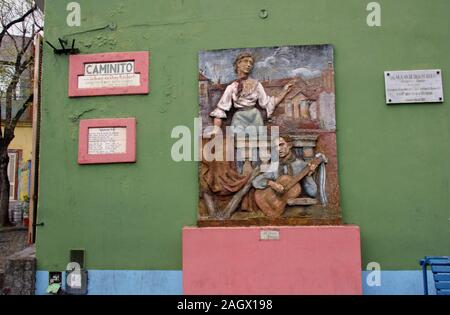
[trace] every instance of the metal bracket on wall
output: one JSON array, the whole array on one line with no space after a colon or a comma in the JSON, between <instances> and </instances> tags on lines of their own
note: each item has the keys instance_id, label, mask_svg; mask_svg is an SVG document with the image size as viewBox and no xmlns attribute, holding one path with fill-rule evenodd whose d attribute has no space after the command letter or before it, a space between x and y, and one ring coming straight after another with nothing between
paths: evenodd
<instances>
[{"instance_id":1,"label":"metal bracket on wall","mask_svg":"<svg viewBox=\"0 0 450 315\"><path fill-rule=\"evenodd\" d=\"M53 48L55 54L59 55L64 54L68 55L71 54L76 54L80 53L80 50L77 48L75 48L75 39L72 40L72 46L69 48L66 47L67 43L68 44L67 40L64 40L60 38L58 38L58 40L61 46L61 50L57 48L48 41L46 41L47 44Z\"/></svg>"}]
</instances>

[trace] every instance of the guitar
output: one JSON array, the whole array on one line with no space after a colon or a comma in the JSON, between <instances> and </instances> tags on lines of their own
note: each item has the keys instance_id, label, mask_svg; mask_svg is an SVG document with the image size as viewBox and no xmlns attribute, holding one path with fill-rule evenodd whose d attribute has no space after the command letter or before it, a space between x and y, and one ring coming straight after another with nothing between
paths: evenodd
<instances>
[{"instance_id":1,"label":"guitar","mask_svg":"<svg viewBox=\"0 0 450 315\"><path fill-rule=\"evenodd\" d=\"M301 172L295 176L285 175L280 176L276 181L276 183L281 184L284 188L284 193L278 193L270 187L262 190L255 190L255 200L257 205L267 217L277 217L283 214L288 200L299 196L301 192L301 186L299 183L302 179L310 173L312 166L316 167L326 161L324 156L319 153L313 160L309 162L307 166L303 168Z\"/></svg>"}]
</instances>

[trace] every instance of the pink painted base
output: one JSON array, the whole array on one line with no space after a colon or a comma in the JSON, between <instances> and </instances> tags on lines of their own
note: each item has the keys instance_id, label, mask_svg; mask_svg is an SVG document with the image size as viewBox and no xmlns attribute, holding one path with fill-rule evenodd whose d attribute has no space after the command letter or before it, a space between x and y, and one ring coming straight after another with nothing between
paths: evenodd
<instances>
[{"instance_id":1,"label":"pink painted base","mask_svg":"<svg viewBox=\"0 0 450 315\"><path fill-rule=\"evenodd\" d=\"M183 228L183 282L184 294L191 295L259 295L300 294L362 294L360 239L359 226L307 226L285 227L242 227L208 228L187 227ZM279 230L279 240L260 240L260 230Z\"/></svg>"}]
</instances>

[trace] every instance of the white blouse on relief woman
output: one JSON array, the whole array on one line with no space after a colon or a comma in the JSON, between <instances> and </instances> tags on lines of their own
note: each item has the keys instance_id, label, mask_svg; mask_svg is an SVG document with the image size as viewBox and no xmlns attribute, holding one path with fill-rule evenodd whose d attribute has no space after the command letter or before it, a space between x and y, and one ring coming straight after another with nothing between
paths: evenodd
<instances>
[{"instance_id":1,"label":"white blouse on relief woman","mask_svg":"<svg viewBox=\"0 0 450 315\"><path fill-rule=\"evenodd\" d=\"M238 97L237 92L239 83L236 81L227 86L225 91L217 105L217 108L209 116L220 118L226 118L227 116L225 112L230 110L232 104L238 110L235 115L242 110L248 110L254 108L258 102L259 106L266 110L267 114L267 117L270 117L276 108L275 97L267 95L261 83L253 79L247 79L243 84L243 88L241 93ZM260 125L259 123L252 125Z\"/></svg>"}]
</instances>

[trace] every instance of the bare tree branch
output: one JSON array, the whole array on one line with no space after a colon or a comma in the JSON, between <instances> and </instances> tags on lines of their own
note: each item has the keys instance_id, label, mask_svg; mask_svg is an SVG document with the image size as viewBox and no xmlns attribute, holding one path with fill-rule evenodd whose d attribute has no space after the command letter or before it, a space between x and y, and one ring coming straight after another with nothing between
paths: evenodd
<instances>
[{"instance_id":1,"label":"bare tree branch","mask_svg":"<svg viewBox=\"0 0 450 315\"><path fill-rule=\"evenodd\" d=\"M8 36L11 40L14 45L15 49L16 49L16 53L19 53L19 48L18 46L16 37L12 35L8 32L6 32L6 36Z\"/></svg>"},{"instance_id":2,"label":"bare tree branch","mask_svg":"<svg viewBox=\"0 0 450 315\"><path fill-rule=\"evenodd\" d=\"M15 64L16 63L12 61L8 61L0 60L0 65L5 65L14 66Z\"/></svg>"},{"instance_id":3,"label":"bare tree branch","mask_svg":"<svg viewBox=\"0 0 450 315\"><path fill-rule=\"evenodd\" d=\"M16 126L19 120L23 114L32 103L34 95L35 94L30 94L28 98L23 104L22 106L16 114L13 120L12 119L11 127L14 129Z\"/></svg>"},{"instance_id":4,"label":"bare tree branch","mask_svg":"<svg viewBox=\"0 0 450 315\"><path fill-rule=\"evenodd\" d=\"M26 70L33 62L34 60L34 55L30 55L28 59L21 65L19 69L20 73L21 75L25 69Z\"/></svg>"},{"instance_id":5,"label":"bare tree branch","mask_svg":"<svg viewBox=\"0 0 450 315\"><path fill-rule=\"evenodd\" d=\"M6 93L6 107L5 124L5 128L11 124L12 112L12 107L13 93L16 91L17 85L22 74L27 68L34 60L34 56L32 55L21 65L19 60L16 61L15 70L14 74L8 87ZM18 56L17 59L22 58Z\"/></svg>"},{"instance_id":6,"label":"bare tree branch","mask_svg":"<svg viewBox=\"0 0 450 315\"><path fill-rule=\"evenodd\" d=\"M5 25L4 26L2 21L3 30L0 32L0 48L4 36L9 29L16 24L21 22L23 21L38 8L36 4L31 8L23 15Z\"/></svg>"},{"instance_id":7,"label":"bare tree branch","mask_svg":"<svg viewBox=\"0 0 450 315\"><path fill-rule=\"evenodd\" d=\"M27 36L23 38L27 38L29 39L27 43L26 42L24 49L24 51L25 53L33 42L34 40L34 36L29 36L31 37L29 37ZM39 27L37 31L38 32L34 32L33 30L33 34L36 34L42 30L44 28Z\"/></svg>"}]
</instances>

